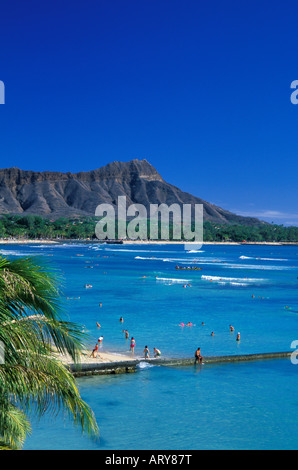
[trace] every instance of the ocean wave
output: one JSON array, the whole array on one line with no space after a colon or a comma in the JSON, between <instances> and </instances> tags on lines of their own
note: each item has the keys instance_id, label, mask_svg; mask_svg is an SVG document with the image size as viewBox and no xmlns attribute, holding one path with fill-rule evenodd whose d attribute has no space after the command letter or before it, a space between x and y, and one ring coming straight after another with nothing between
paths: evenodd
<instances>
[{"instance_id":1,"label":"ocean wave","mask_svg":"<svg viewBox=\"0 0 298 470\"><path fill-rule=\"evenodd\" d=\"M203 275L202 274L201 279L205 280L220 281L226 282L224 281L241 282L246 282L244 283L253 282L261 282L265 281L265 279L247 278L239 278L229 277L215 276L207 275Z\"/></svg>"},{"instance_id":2,"label":"ocean wave","mask_svg":"<svg viewBox=\"0 0 298 470\"><path fill-rule=\"evenodd\" d=\"M116 249L108 248L103 248L104 251L115 251L119 253L123 252L140 253L149 253L147 254L154 253L161 253L159 254L166 253L182 253L179 251L159 250L151 250L133 249L124 249L120 248Z\"/></svg>"},{"instance_id":3,"label":"ocean wave","mask_svg":"<svg viewBox=\"0 0 298 470\"><path fill-rule=\"evenodd\" d=\"M164 278L156 277L156 280L166 282L182 283L186 283L190 282L190 280L175 278Z\"/></svg>"},{"instance_id":4,"label":"ocean wave","mask_svg":"<svg viewBox=\"0 0 298 470\"><path fill-rule=\"evenodd\" d=\"M9 250L0 250L0 255L5 256L18 256L25 257L32 256L34 255L32 253L28 252L24 252ZM36 254L36 253L34 253L35 256ZM41 253L40 254L41 256Z\"/></svg>"},{"instance_id":5,"label":"ocean wave","mask_svg":"<svg viewBox=\"0 0 298 470\"><path fill-rule=\"evenodd\" d=\"M240 256L239 259L252 259L266 261L290 261L287 259L270 258L255 257L252 257Z\"/></svg>"},{"instance_id":6,"label":"ocean wave","mask_svg":"<svg viewBox=\"0 0 298 470\"><path fill-rule=\"evenodd\" d=\"M227 263L222 265L223 267L233 269L241 269L260 270L272 270L272 271L276 270L278 271L287 270L298 269L295 267L285 266L265 265L258 265L238 264Z\"/></svg>"},{"instance_id":7,"label":"ocean wave","mask_svg":"<svg viewBox=\"0 0 298 470\"><path fill-rule=\"evenodd\" d=\"M137 363L137 367L141 369L145 369L150 368L155 366L145 361L141 361L138 365Z\"/></svg>"}]
</instances>

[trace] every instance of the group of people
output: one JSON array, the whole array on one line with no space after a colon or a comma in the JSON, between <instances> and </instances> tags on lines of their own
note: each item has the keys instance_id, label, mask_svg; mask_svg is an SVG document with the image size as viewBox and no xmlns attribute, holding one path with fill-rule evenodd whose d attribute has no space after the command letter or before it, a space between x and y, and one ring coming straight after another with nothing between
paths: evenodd
<instances>
[{"instance_id":1,"label":"group of people","mask_svg":"<svg viewBox=\"0 0 298 470\"><path fill-rule=\"evenodd\" d=\"M134 351L136 343L134 337L132 337L130 343L130 350L134 355ZM144 349L144 357L145 359L149 359L150 357L150 352L148 346L146 345ZM154 349L154 357L156 358L161 356L161 353L159 349L155 348ZM123 332L125 336L126 339L129 339L129 334L128 330L124 329ZM124 323L124 320L122 316L119 318L120 323Z\"/></svg>"},{"instance_id":2,"label":"group of people","mask_svg":"<svg viewBox=\"0 0 298 470\"><path fill-rule=\"evenodd\" d=\"M96 358L98 353L99 348L99 344L101 344L103 340L103 336L99 336L98 342L93 350L92 349L91 357ZM200 362L198 363L203 363L203 358L201 354L201 349L199 346L195 352L195 363ZM134 353L136 343L134 337L131 337L130 346L130 352ZM150 358L150 352L148 346L146 345L143 352L145 360ZM161 351L154 347L153 353L155 358L161 357ZM129 334L128 330L124 329L122 331L124 334L126 339L129 339ZM193 323L189 322L186 324L182 323L178 326L193 326ZM240 332L238 332L236 337L236 341L240 343ZM230 332L233 333L236 329L231 325L229 325ZM121 324L125 322L122 315L119 320ZM102 327L97 321L97 327ZM211 336L214 337L214 333L212 330ZM204 322L201 323L204 325Z\"/></svg>"},{"instance_id":3,"label":"group of people","mask_svg":"<svg viewBox=\"0 0 298 470\"><path fill-rule=\"evenodd\" d=\"M150 358L150 352L147 345L146 344L144 351L144 356L145 360ZM157 358L161 356L161 354L160 350L154 347L154 358Z\"/></svg>"},{"instance_id":4,"label":"group of people","mask_svg":"<svg viewBox=\"0 0 298 470\"><path fill-rule=\"evenodd\" d=\"M235 329L231 324L229 327L231 333L232 333L236 330ZM240 332L238 332L236 337L236 341L239 342L240 340ZM212 330L211 335L213 337L214 337L214 333Z\"/></svg>"},{"instance_id":5,"label":"group of people","mask_svg":"<svg viewBox=\"0 0 298 470\"><path fill-rule=\"evenodd\" d=\"M99 353L99 346L102 342L103 340L103 336L100 336L97 343L92 351L90 358L91 357L96 358ZM134 353L136 343L134 337L131 337L130 344L130 352ZM148 360L150 356L150 352L147 345L146 344L144 351L144 358ZM154 357L156 358L161 356L161 352L158 348L154 348ZM128 330L124 329L121 331L125 334L125 339L129 339L129 334ZM122 316L119 318L120 323L124 323L124 320ZM96 323L96 324L98 328L102 328L99 322Z\"/></svg>"}]
</instances>

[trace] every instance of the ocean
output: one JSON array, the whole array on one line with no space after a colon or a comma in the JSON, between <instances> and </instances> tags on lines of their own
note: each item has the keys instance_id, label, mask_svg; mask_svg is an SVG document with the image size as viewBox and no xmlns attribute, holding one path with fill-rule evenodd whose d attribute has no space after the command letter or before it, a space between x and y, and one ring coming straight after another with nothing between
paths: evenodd
<instances>
[{"instance_id":1,"label":"ocean","mask_svg":"<svg viewBox=\"0 0 298 470\"><path fill-rule=\"evenodd\" d=\"M58 269L63 278L62 296L66 317L80 324L91 336L89 347L93 347L99 335L103 335L102 351L128 354L129 340L124 339L123 328L136 340L135 356L141 356L146 344L152 354L154 346L160 349L163 357L192 357L199 346L203 355L245 354L267 352L290 351L292 341L298 340L298 246L204 245L201 250L186 252L181 245L107 245L75 243L56 245L6 245L0 248L1 255L12 257L39 255ZM298 383L298 366L293 365L288 358L237 364L211 365L177 368L144 365L134 374L81 378L78 383L82 396L94 410L100 429L100 440L93 441L83 436L68 419L45 417L38 421L32 416L33 434L25 443L25 449L106 449L124 450L248 449L294 449L298 447L298 400L296 390ZM238 331L241 335L241 342L235 342ZM118 321L121 316L125 319L123 325ZM230 324L236 329L230 333ZM96 321L102 325L99 331ZM93 286L86 290L85 284Z\"/></svg>"}]
</instances>

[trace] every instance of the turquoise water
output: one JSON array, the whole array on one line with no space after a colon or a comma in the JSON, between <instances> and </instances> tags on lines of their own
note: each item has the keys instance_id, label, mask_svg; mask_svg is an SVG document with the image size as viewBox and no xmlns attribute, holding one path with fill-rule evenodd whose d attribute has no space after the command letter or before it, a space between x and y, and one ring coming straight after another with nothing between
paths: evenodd
<instances>
[{"instance_id":1,"label":"turquoise water","mask_svg":"<svg viewBox=\"0 0 298 470\"><path fill-rule=\"evenodd\" d=\"M298 247L258 246L224 246L206 245L198 252L186 253L181 245L170 246L100 246L78 244L59 246L6 246L0 251L7 256L40 254L59 268L64 277L64 303L70 319L83 324L92 336L90 347L94 345L100 333L104 336L103 351L127 353L129 345L122 332L124 327L136 340L136 356L141 355L145 345L152 351L157 346L164 356L192 356L199 345L204 355L239 354L290 350L291 342L298 339ZM135 374L118 376L85 378L78 381L82 395L94 410L101 430L101 439L96 443L85 438L66 420L34 422L32 437L27 440L25 449L49 448L148 449L208 449L297 448L298 425L295 420L298 402L296 395L298 368L288 360L279 360L250 363L170 369L155 366L141 369ZM199 266L202 270L175 270L175 266ZM180 327L181 323L193 322L193 327ZM240 345L235 341L238 330L241 334ZM231 323L235 328L235 334L228 331ZM119 324L120 316L124 316L124 325ZM96 326L97 321L103 326L99 331ZM93 288L85 289L84 284L91 284Z\"/></svg>"}]
</instances>

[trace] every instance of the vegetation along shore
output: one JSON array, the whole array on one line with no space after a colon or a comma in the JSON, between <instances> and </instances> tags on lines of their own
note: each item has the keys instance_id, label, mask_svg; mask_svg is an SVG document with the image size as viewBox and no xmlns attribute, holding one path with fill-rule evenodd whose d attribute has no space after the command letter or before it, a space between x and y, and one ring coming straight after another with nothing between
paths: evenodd
<instances>
[{"instance_id":1,"label":"vegetation along shore","mask_svg":"<svg viewBox=\"0 0 298 470\"><path fill-rule=\"evenodd\" d=\"M95 226L98 219L95 217L84 217L62 218L55 220L49 219L34 215L11 215L3 214L0 218L0 240L4 243L23 243L36 241L46 243L51 243L70 240L81 240L96 241ZM257 226L235 225L218 225L208 221L204 223L204 243L261 243L279 244L298 243L298 227L293 226L287 227L282 225L264 224ZM154 243L167 242L161 240L148 241ZM178 243L173 240L170 227L170 237L169 241ZM137 241L130 240L131 244Z\"/></svg>"}]
</instances>

